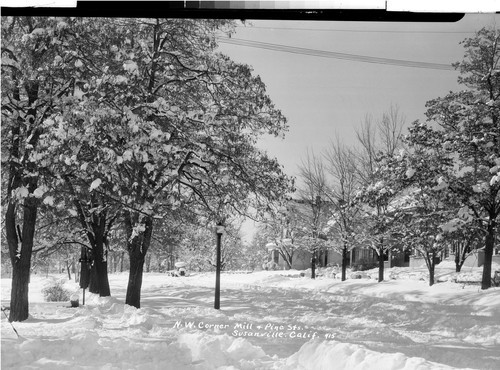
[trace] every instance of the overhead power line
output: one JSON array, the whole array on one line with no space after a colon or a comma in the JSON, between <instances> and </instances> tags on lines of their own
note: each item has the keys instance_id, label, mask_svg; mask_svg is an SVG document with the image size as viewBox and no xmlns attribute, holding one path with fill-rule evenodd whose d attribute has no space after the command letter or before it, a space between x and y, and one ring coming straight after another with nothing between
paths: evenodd
<instances>
[{"instance_id":1,"label":"overhead power line","mask_svg":"<svg viewBox=\"0 0 500 370\"><path fill-rule=\"evenodd\" d=\"M473 34L477 31L429 31L421 30L423 31L411 30L360 30L352 29L354 30L344 29L324 29L312 28L290 27L283 27L261 26L237 26L238 28L247 29L256 29L279 30L304 31L332 32L341 32L364 33L397 33L420 34Z\"/></svg>"},{"instance_id":2,"label":"overhead power line","mask_svg":"<svg viewBox=\"0 0 500 370\"><path fill-rule=\"evenodd\" d=\"M320 57L352 61L368 63L400 66L405 67L455 71L453 66L446 64L424 62L384 58L352 54L329 51L276 44L257 41L246 40L234 38L218 37L219 42L223 43L256 48L288 53Z\"/></svg>"}]
</instances>

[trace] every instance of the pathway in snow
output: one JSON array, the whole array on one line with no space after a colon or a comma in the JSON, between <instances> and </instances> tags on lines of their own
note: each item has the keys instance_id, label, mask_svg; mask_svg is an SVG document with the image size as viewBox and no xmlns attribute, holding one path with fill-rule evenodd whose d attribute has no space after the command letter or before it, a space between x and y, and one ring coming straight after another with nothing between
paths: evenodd
<instances>
[{"instance_id":1,"label":"pathway in snow","mask_svg":"<svg viewBox=\"0 0 500 370\"><path fill-rule=\"evenodd\" d=\"M500 321L497 317L469 311L471 306L464 307L460 300L452 299L439 302L426 302L420 290L408 291L403 295L394 292L380 297L366 294L367 283L350 281L343 289L327 290L296 289L287 287L267 287L260 285L244 284L235 289L221 289L221 312L211 317L206 315L213 308L214 288L199 286L199 282L181 278L164 285L157 285L143 291L142 306L157 310L176 314L163 324L172 328L179 321L183 326L193 324L192 330L213 330L209 324L229 326L219 332L234 335L234 325L241 325L236 335L246 332L284 332L285 337L277 338L245 336L251 343L260 347L268 354L286 357L298 351L303 344L313 337L360 344L379 352L401 352L410 357L423 357L430 361L441 362L458 367L477 367L477 358L482 358L481 368L498 368L500 357L498 343L500 339ZM205 307L201 312L187 310L196 307ZM245 330L250 324L252 330Z\"/></svg>"}]
</instances>

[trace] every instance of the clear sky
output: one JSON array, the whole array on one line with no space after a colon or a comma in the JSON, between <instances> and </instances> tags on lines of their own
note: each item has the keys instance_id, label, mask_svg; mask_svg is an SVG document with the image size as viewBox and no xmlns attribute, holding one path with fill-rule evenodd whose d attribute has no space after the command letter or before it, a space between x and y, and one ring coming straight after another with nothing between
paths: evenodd
<instances>
[{"instance_id":1,"label":"clear sky","mask_svg":"<svg viewBox=\"0 0 500 370\"><path fill-rule=\"evenodd\" d=\"M238 26L230 44L221 39L220 50L234 60L252 66L255 74L260 75L272 100L288 119L289 130L284 140L267 137L260 141L259 146L282 163L287 174L297 176L298 166L309 150L318 153L327 148L337 134L345 144L355 144L355 129L363 122L366 115L371 115L376 119L389 109L391 105L397 105L409 124L416 119L425 120L425 102L461 88L457 83L458 71L440 69L463 58L464 50L460 42L484 26L500 27L500 14L484 14L466 14L461 21L454 23L327 22L321 21L248 20L245 25ZM418 66L430 66L422 63L431 63L430 68L421 68L386 64L389 59L417 62ZM333 58L339 54L323 53L324 51L349 54L349 61ZM253 229L251 225L246 225L244 229L247 240L251 236ZM241 40L251 40L256 47L244 46ZM365 57L382 58L378 60L369 59L371 63L359 61ZM274 50L264 49L262 43L273 44L265 46Z\"/></svg>"}]
</instances>

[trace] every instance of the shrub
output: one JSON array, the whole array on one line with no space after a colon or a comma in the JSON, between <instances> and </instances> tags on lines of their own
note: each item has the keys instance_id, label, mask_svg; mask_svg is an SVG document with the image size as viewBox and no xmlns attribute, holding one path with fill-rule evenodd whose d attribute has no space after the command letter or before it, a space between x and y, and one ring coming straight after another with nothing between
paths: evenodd
<instances>
[{"instance_id":1,"label":"shrub","mask_svg":"<svg viewBox=\"0 0 500 370\"><path fill-rule=\"evenodd\" d=\"M42 293L44 297L47 302L57 302L66 301L70 300L70 292L63 287L63 283L60 281L56 281L48 285L42 289Z\"/></svg>"},{"instance_id":2,"label":"shrub","mask_svg":"<svg viewBox=\"0 0 500 370\"><path fill-rule=\"evenodd\" d=\"M364 259L363 258L358 261L354 263L350 266L353 271L364 271L372 269L378 267L378 262L376 261Z\"/></svg>"}]
</instances>

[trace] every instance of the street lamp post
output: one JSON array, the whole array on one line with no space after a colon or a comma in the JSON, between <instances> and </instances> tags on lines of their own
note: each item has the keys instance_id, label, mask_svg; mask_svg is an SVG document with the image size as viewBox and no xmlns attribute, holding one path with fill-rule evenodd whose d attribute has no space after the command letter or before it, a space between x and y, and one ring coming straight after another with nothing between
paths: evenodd
<instances>
[{"instance_id":1,"label":"street lamp post","mask_svg":"<svg viewBox=\"0 0 500 370\"><path fill-rule=\"evenodd\" d=\"M215 294L214 309L220 309L220 284L221 262L221 239L224 232L224 226L219 222L216 227L217 242L216 249L216 277Z\"/></svg>"}]
</instances>

